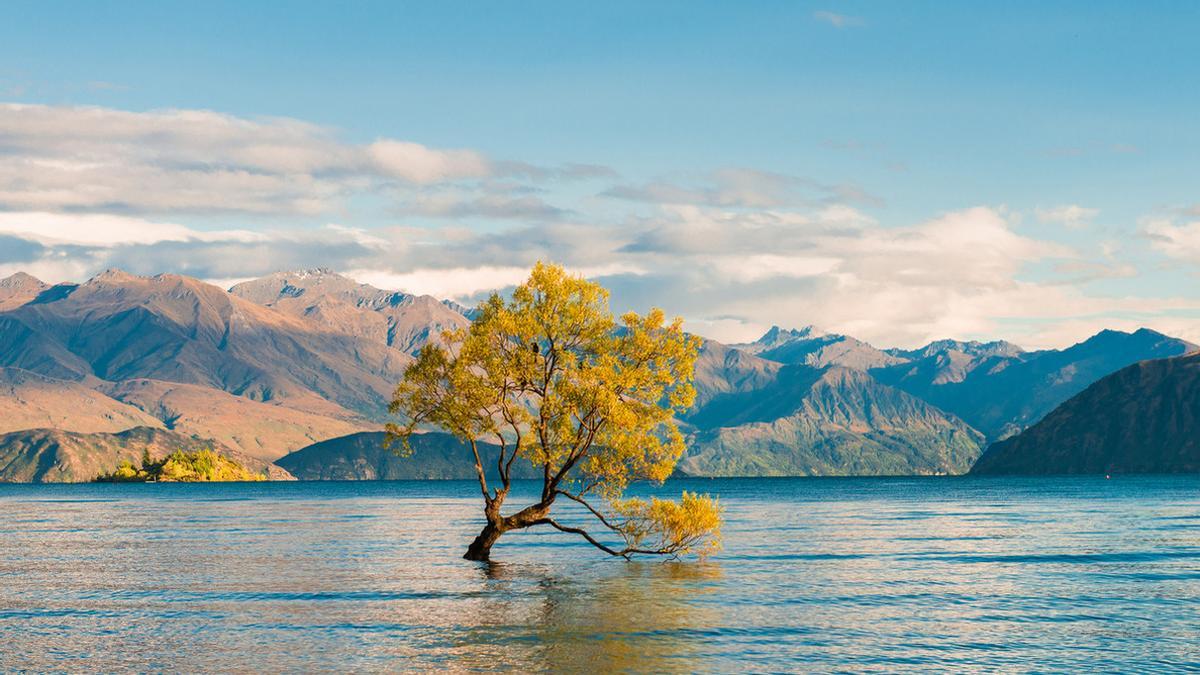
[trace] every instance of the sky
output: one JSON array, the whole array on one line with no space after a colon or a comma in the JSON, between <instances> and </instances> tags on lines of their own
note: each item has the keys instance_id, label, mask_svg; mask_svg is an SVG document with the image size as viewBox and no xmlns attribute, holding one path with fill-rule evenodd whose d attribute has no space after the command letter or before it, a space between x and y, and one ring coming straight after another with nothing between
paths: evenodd
<instances>
[{"instance_id":1,"label":"sky","mask_svg":"<svg viewBox=\"0 0 1200 675\"><path fill-rule=\"evenodd\" d=\"M1007 339L1029 348L1064 347L1100 330L1148 327L1200 343L1200 4L1181 2L753 2L221 3L162 2L94 4L8 1L0 28L0 276L23 270L50 282L81 281L111 266L139 274L182 273L224 285L277 271L325 266L376 286L470 301L519 282L536 259L557 262L608 286L616 310L662 307L705 336L732 342L753 339L771 326L816 326L886 346L910 347L940 338Z\"/></svg>"}]
</instances>

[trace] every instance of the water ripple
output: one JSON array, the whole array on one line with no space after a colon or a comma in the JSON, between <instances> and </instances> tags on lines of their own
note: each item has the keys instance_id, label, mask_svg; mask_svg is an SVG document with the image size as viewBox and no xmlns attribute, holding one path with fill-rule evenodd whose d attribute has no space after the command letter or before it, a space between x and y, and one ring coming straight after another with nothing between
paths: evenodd
<instances>
[{"instance_id":1,"label":"water ripple","mask_svg":"<svg viewBox=\"0 0 1200 675\"><path fill-rule=\"evenodd\" d=\"M495 549L500 562L484 566L459 559L463 546L480 527L476 488L461 482L311 483L196 486L0 486L0 671L469 671L474 670L675 672L798 671L1090 671L1165 671L1200 666L1200 477L999 479L954 478L708 480L674 482L662 489L718 492L727 510L726 549L703 563L622 562L603 558L584 542L557 532L512 533ZM532 499L536 486L520 485L511 499ZM576 508L559 514L566 522L585 522Z\"/></svg>"}]
</instances>

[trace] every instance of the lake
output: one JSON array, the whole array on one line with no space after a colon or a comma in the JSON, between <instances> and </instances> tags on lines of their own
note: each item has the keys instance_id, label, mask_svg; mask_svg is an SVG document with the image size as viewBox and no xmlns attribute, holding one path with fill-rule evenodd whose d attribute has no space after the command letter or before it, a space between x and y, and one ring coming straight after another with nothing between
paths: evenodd
<instances>
[{"instance_id":1,"label":"lake","mask_svg":"<svg viewBox=\"0 0 1200 675\"><path fill-rule=\"evenodd\" d=\"M671 481L661 491L695 490L719 494L727 510L724 552L703 562L621 562L555 530L508 534L495 548L491 566L459 559L481 524L477 486L469 482L416 482L106 485L0 485L0 670L367 671L483 669L687 672L702 671L1120 671L1200 668L1200 476L1028 478L717 479ZM519 485L510 504L533 498L535 485Z\"/></svg>"}]
</instances>

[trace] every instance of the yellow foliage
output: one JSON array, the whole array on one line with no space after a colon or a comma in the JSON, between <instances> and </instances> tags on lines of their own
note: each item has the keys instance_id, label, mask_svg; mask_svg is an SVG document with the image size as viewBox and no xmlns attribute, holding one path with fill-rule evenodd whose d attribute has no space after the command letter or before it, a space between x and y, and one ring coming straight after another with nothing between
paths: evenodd
<instances>
[{"instance_id":1,"label":"yellow foliage","mask_svg":"<svg viewBox=\"0 0 1200 675\"><path fill-rule=\"evenodd\" d=\"M396 390L389 410L407 417L407 425L389 425L390 437L401 440L407 452L409 435L422 425L445 429L470 443L487 437L501 445L501 460L497 467L503 486L491 492L476 454L477 473L488 506L503 500L509 485L508 468L517 456L533 464L546 477L542 506L548 507L557 494L567 494L577 501L589 494L616 501L631 481L668 479L685 448L674 416L691 405L695 396L693 375L701 339L683 332L682 319L669 320L656 308L644 315L630 312L617 320L608 307L608 292L598 284L566 272L561 266L538 263L508 301L495 294L479 306L478 316L468 328L444 333L446 346L424 346ZM689 541L703 529L714 536L720 520L698 506L684 504L671 520L665 517L667 506L652 506L650 524L673 527ZM676 533L664 532L665 540L676 541ZM680 519L699 518L689 525Z\"/></svg>"},{"instance_id":2,"label":"yellow foliage","mask_svg":"<svg viewBox=\"0 0 1200 675\"><path fill-rule=\"evenodd\" d=\"M722 521L722 510L717 499L708 496L684 491L679 502L653 497L649 500L632 498L612 501L613 510L624 520L616 526L624 536L628 547L634 549L649 549L678 556L689 553L695 553L703 557L721 549L719 532Z\"/></svg>"},{"instance_id":3,"label":"yellow foliage","mask_svg":"<svg viewBox=\"0 0 1200 675\"><path fill-rule=\"evenodd\" d=\"M132 463L127 460L123 460L119 464L116 470L109 476L115 481L119 482L136 480L142 472L133 467Z\"/></svg>"},{"instance_id":4,"label":"yellow foliage","mask_svg":"<svg viewBox=\"0 0 1200 675\"><path fill-rule=\"evenodd\" d=\"M209 449L192 452L176 451L161 460L155 461L150 458L148 453L144 453L141 468L135 469L130 461L122 461L112 473L99 476L96 480L100 482L144 482L149 481L172 482L215 482L260 481L267 479L264 475L251 472L236 462Z\"/></svg>"}]
</instances>

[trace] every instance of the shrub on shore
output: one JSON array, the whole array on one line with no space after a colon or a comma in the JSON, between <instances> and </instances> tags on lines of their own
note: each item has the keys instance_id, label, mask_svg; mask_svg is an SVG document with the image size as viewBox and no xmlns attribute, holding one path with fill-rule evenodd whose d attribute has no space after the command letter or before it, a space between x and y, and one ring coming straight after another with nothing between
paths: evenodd
<instances>
[{"instance_id":1,"label":"shrub on shore","mask_svg":"<svg viewBox=\"0 0 1200 675\"><path fill-rule=\"evenodd\" d=\"M152 459L147 451L143 453L140 467L135 467L130 461L122 461L114 471L97 477L94 482L215 482L260 481L267 480L264 475L252 472L236 462L210 449L193 452L176 451L159 460Z\"/></svg>"}]
</instances>

